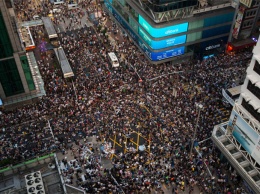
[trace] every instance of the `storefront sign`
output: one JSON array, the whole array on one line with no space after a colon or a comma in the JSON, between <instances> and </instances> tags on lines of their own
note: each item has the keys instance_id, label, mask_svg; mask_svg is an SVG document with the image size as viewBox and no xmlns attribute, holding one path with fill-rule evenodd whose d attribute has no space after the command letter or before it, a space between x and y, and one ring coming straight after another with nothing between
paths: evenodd
<instances>
[{"instance_id":1,"label":"storefront sign","mask_svg":"<svg viewBox=\"0 0 260 194\"><path fill-rule=\"evenodd\" d=\"M211 50L217 48L221 46L222 45L218 44L216 45L212 45L205 48L205 50Z\"/></svg>"}]
</instances>

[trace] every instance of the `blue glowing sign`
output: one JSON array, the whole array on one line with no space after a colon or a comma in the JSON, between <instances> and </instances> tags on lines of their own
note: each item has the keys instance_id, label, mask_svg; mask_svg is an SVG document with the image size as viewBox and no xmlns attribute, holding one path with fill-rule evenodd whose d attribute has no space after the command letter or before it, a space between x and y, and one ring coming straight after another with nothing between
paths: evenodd
<instances>
[{"instance_id":1,"label":"blue glowing sign","mask_svg":"<svg viewBox=\"0 0 260 194\"><path fill-rule=\"evenodd\" d=\"M161 40L156 41L151 39L140 27L139 29L139 34L148 45L153 49L160 49L170 47L175 45L184 44L186 41L186 35L184 35L167 39Z\"/></svg>"},{"instance_id":2,"label":"blue glowing sign","mask_svg":"<svg viewBox=\"0 0 260 194\"><path fill-rule=\"evenodd\" d=\"M140 14L139 16L139 23L152 37L159 38L166 36L170 36L171 35L180 33L185 32L188 30L188 22L172 26L161 28L153 28Z\"/></svg>"},{"instance_id":3,"label":"blue glowing sign","mask_svg":"<svg viewBox=\"0 0 260 194\"><path fill-rule=\"evenodd\" d=\"M139 39L138 43L140 47L145 53L152 61L157 61L173 57L184 54L185 48L184 46L177 48L176 48L169 50L158 52L151 52L151 50L140 40Z\"/></svg>"}]
</instances>

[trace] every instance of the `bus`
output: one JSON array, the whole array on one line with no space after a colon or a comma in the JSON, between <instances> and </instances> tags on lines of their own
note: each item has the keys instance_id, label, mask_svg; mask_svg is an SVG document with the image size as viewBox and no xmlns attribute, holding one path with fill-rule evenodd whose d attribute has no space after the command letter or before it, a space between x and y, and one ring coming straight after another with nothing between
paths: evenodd
<instances>
[{"instance_id":1,"label":"bus","mask_svg":"<svg viewBox=\"0 0 260 194\"><path fill-rule=\"evenodd\" d=\"M66 56L63 48L61 47L54 49L54 51L61 67L63 73L63 77L66 78L73 77L74 75L74 74L71 67L69 62Z\"/></svg>"},{"instance_id":2,"label":"bus","mask_svg":"<svg viewBox=\"0 0 260 194\"><path fill-rule=\"evenodd\" d=\"M114 68L119 67L119 63L118 59L115 54L114 52L110 52L109 54L108 52L108 57L110 62L113 68L114 67L116 67Z\"/></svg>"},{"instance_id":3,"label":"bus","mask_svg":"<svg viewBox=\"0 0 260 194\"><path fill-rule=\"evenodd\" d=\"M50 1L55 5L57 5L64 4L64 1L62 0L52 0L54 1Z\"/></svg>"}]
</instances>

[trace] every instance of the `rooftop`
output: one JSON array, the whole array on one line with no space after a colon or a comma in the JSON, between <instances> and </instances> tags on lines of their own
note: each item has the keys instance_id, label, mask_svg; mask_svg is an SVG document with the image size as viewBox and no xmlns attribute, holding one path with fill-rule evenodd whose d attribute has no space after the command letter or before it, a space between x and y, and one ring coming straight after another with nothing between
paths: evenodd
<instances>
[{"instance_id":1,"label":"rooftop","mask_svg":"<svg viewBox=\"0 0 260 194\"><path fill-rule=\"evenodd\" d=\"M46 193L58 194L62 194L64 193L62 187L61 181L58 170L55 165L55 161L54 156L55 155L51 154L43 157L39 158L26 162L20 164L15 166L11 166L7 168L0 171L0 193L8 193L23 194L27 194L27 190L25 176L31 173L39 171L41 172L42 178L44 185L44 189ZM54 165L49 165L52 164Z\"/></svg>"}]
</instances>

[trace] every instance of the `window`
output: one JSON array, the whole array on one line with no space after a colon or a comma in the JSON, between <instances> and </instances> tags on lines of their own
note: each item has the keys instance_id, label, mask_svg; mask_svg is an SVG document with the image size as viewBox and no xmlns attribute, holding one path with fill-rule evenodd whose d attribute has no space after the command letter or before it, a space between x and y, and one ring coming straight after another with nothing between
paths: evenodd
<instances>
[{"instance_id":1,"label":"window","mask_svg":"<svg viewBox=\"0 0 260 194\"><path fill-rule=\"evenodd\" d=\"M253 25L253 20L248 20L243 22L243 27L242 25L243 28L250 27Z\"/></svg>"},{"instance_id":2,"label":"window","mask_svg":"<svg viewBox=\"0 0 260 194\"><path fill-rule=\"evenodd\" d=\"M250 92L252 92L256 97L260 98L260 88L259 88L253 84L252 83L249 79L248 85L247 88Z\"/></svg>"},{"instance_id":3,"label":"window","mask_svg":"<svg viewBox=\"0 0 260 194\"><path fill-rule=\"evenodd\" d=\"M24 73L28 86L28 87L30 91L35 90L35 87L31 72L27 59L27 57L25 56L21 56L23 57L20 57L22 65L22 66Z\"/></svg>"},{"instance_id":4,"label":"window","mask_svg":"<svg viewBox=\"0 0 260 194\"><path fill-rule=\"evenodd\" d=\"M125 6L126 3L125 0L118 0L118 3L119 1L121 5L124 6Z\"/></svg>"},{"instance_id":5,"label":"window","mask_svg":"<svg viewBox=\"0 0 260 194\"><path fill-rule=\"evenodd\" d=\"M253 7L256 6L258 6L260 3L260 1L254 1Z\"/></svg>"},{"instance_id":6,"label":"window","mask_svg":"<svg viewBox=\"0 0 260 194\"><path fill-rule=\"evenodd\" d=\"M219 35L225 34L230 32L231 25L224 25L226 26L222 26L214 28L213 28L206 30L205 29L202 33L202 37L205 38L206 38Z\"/></svg>"},{"instance_id":7,"label":"window","mask_svg":"<svg viewBox=\"0 0 260 194\"><path fill-rule=\"evenodd\" d=\"M251 17L256 15L257 11L255 10L250 10L246 12L245 16L247 17Z\"/></svg>"},{"instance_id":8,"label":"window","mask_svg":"<svg viewBox=\"0 0 260 194\"><path fill-rule=\"evenodd\" d=\"M8 97L11 96L19 94L24 93L24 90L22 82L14 59L10 59L8 60L0 61L0 81L6 96Z\"/></svg>"},{"instance_id":9,"label":"window","mask_svg":"<svg viewBox=\"0 0 260 194\"><path fill-rule=\"evenodd\" d=\"M188 30L198 29L199 28L203 28L204 26L204 20L197 20L195 21L189 22L189 25Z\"/></svg>"},{"instance_id":10,"label":"window","mask_svg":"<svg viewBox=\"0 0 260 194\"><path fill-rule=\"evenodd\" d=\"M246 99L243 99L242 104L242 105L254 118L260 122L260 113L256 112L258 111L254 109L252 105L248 104L249 103L244 100Z\"/></svg>"},{"instance_id":11,"label":"window","mask_svg":"<svg viewBox=\"0 0 260 194\"><path fill-rule=\"evenodd\" d=\"M129 24L129 18L128 13L125 12L123 7L121 6L123 5L119 5L121 4L116 1L113 1L112 3L115 9L119 12L122 17L123 15L123 17Z\"/></svg>"},{"instance_id":12,"label":"window","mask_svg":"<svg viewBox=\"0 0 260 194\"><path fill-rule=\"evenodd\" d=\"M253 69L259 76L260 74L260 65L258 61L256 59L255 64Z\"/></svg>"},{"instance_id":13,"label":"window","mask_svg":"<svg viewBox=\"0 0 260 194\"><path fill-rule=\"evenodd\" d=\"M138 25L136 21L130 17L129 18L129 22L130 26L134 29L135 32L138 32Z\"/></svg>"},{"instance_id":14,"label":"window","mask_svg":"<svg viewBox=\"0 0 260 194\"><path fill-rule=\"evenodd\" d=\"M235 12L231 12L226 14L221 15L213 16L215 17L205 18L204 21L204 27L214 26L215 25L222 24L226 23L231 22L233 21L234 13Z\"/></svg>"},{"instance_id":15,"label":"window","mask_svg":"<svg viewBox=\"0 0 260 194\"><path fill-rule=\"evenodd\" d=\"M0 13L0 59L2 58L9 57L13 55L13 51L12 47L8 34L1 12Z\"/></svg>"},{"instance_id":16,"label":"window","mask_svg":"<svg viewBox=\"0 0 260 194\"><path fill-rule=\"evenodd\" d=\"M192 33L187 35L187 42L190 42L195 41L201 39L202 35L202 32L201 31L199 32Z\"/></svg>"}]
</instances>

